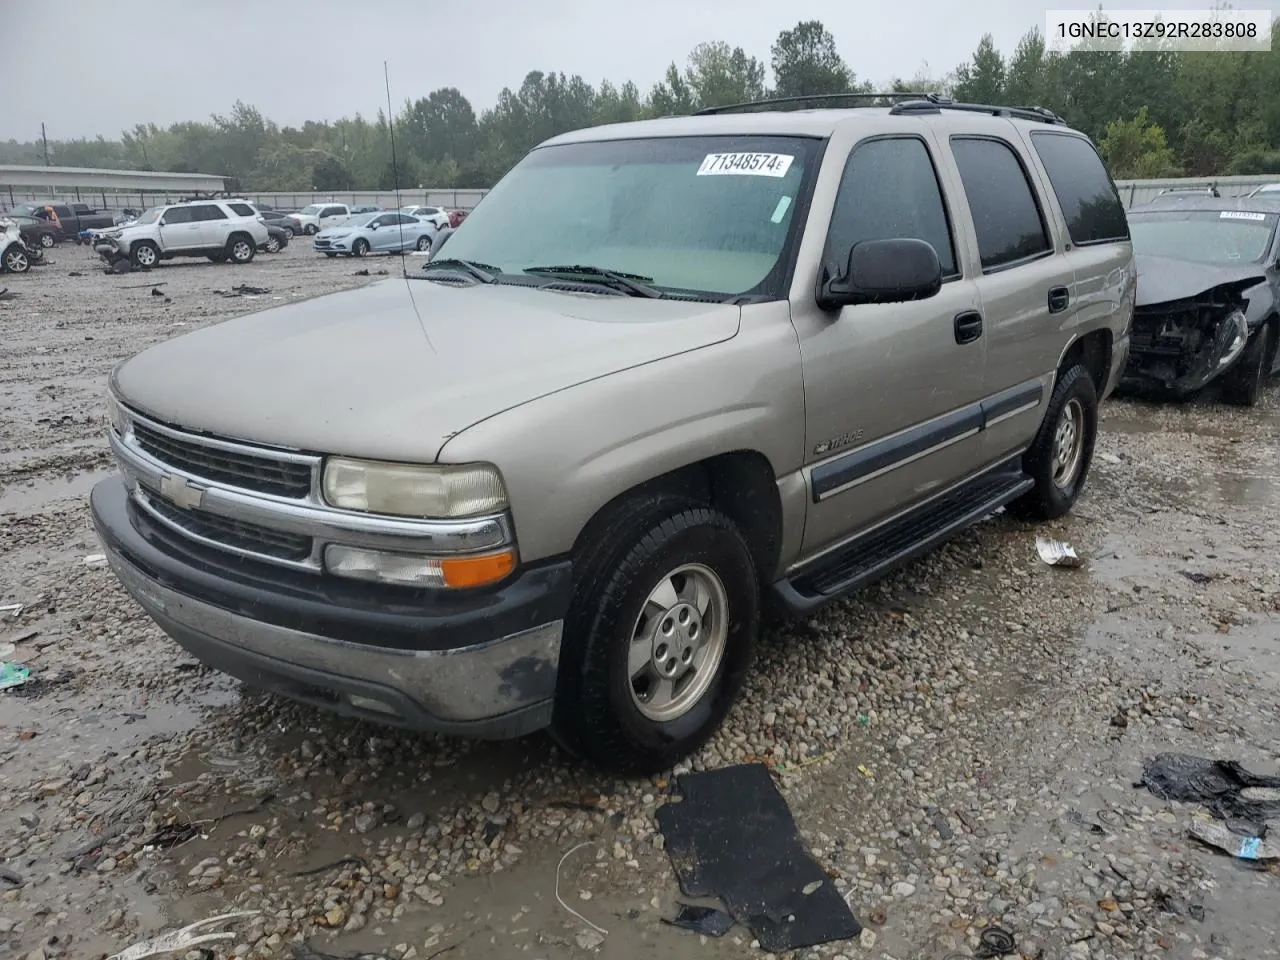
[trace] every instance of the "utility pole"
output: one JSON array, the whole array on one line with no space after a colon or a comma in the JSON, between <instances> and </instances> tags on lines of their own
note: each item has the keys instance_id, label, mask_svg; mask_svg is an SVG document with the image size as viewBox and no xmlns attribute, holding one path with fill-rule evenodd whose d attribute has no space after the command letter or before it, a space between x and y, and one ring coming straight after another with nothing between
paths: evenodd
<instances>
[{"instance_id":1,"label":"utility pole","mask_svg":"<svg viewBox=\"0 0 1280 960\"><path fill-rule=\"evenodd\" d=\"M48 144L44 121L41 125L44 160L46 167L50 166L50 162L48 148Z\"/></svg>"}]
</instances>

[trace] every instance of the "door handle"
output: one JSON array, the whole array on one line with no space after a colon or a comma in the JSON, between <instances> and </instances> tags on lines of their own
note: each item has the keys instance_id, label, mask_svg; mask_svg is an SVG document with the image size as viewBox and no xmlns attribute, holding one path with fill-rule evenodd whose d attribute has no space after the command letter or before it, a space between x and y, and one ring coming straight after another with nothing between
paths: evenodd
<instances>
[{"instance_id":1,"label":"door handle","mask_svg":"<svg viewBox=\"0 0 1280 960\"><path fill-rule=\"evenodd\" d=\"M1068 288L1064 286L1055 286L1049 290L1048 297L1048 305L1050 313L1059 313L1066 309L1070 301L1070 294Z\"/></svg>"},{"instance_id":2,"label":"door handle","mask_svg":"<svg viewBox=\"0 0 1280 960\"><path fill-rule=\"evenodd\" d=\"M954 336L957 344L967 344L979 339L982 334L982 315L977 311L965 311L956 315L954 322Z\"/></svg>"}]
</instances>

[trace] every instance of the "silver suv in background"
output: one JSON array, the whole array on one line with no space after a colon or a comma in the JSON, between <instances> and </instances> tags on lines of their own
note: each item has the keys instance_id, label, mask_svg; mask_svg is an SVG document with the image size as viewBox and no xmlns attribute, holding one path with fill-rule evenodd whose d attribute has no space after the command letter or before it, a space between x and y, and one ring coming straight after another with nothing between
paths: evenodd
<instances>
[{"instance_id":1,"label":"silver suv in background","mask_svg":"<svg viewBox=\"0 0 1280 960\"><path fill-rule=\"evenodd\" d=\"M253 259L257 249L269 241L269 233L265 221L251 204L243 200L221 201L208 200L152 207L135 220L112 229L96 232L93 241L94 250L109 263L124 259L141 268L150 268L175 257L204 256L215 262L247 263Z\"/></svg>"},{"instance_id":2,"label":"silver suv in background","mask_svg":"<svg viewBox=\"0 0 1280 960\"><path fill-rule=\"evenodd\" d=\"M1100 403L1124 368L1136 286L1126 212L1093 144L1050 113L906 96L889 108L723 111L593 128L552 138L527 154L413 279L397 278L207 327L148 348L111 375L108 437L121 472L93 489L92 515L118 578L155 620L194 656L249 683L343 713L424 730L504 738L546 728L574 755L629 774L665 769L697 748L720 726L746 679L765 610L803 615L878 578L1003 506L1034 519L1068 512L1087 483Z\"/></svg>"}]
</instances>

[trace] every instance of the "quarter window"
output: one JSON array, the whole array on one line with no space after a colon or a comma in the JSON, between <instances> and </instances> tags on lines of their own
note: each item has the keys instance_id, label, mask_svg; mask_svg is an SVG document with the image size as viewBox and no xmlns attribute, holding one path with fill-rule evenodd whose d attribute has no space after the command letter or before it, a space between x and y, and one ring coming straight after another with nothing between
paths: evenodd
<instances>
[{"instance_id":1,"label":"quarter window","mask_svg":"<svg viewBox=\"0 0 1280 960\"><path fill-rule=\"evenodd\" d=\"M975 227L981 264L985 271L1037 257L1051 251L1051 246L1045 224L1024 167L1012 147L997 139L955 137L951 143Z\"/></svg>"},{"instance_id":2,"label":"quarter window","mask_svg":"<svg viewBox=\"0 0 1280 960\"><path fill-rule=\"evenodd\" d=\"M1072 242L1081 245L1121 241L1130 236L1125 212L1113 182L1093 145L1082 137L1058 133L1033 132L1032 143L1046 171L1063 213Z\"/></svg>"},{"instance_id":3,"label":"quarter window","mask_svg":"<svg viewBox=\"0 0 1280 960\"><path fill-rule=\"evenodd\" d=\"M228 205L232 211L241 216L251 217L256 215L254 209L247 204L239 203L233 203Z\"/></svg>"},{"instance_id":4,"label":"quarter window","mask_svg":"<svg viewBox=\"0 0 1280 960\"><path fill-rule=\"evenodd\" d=\"M854 244L862 241L910 238L928 241L936 251L944 279L957 276L956 258L941 190L930 154L924 142L914 137L896 137L866 141L855 147L846 164L834 209L828 236L827 255L842 262Z\"/></svg>"}]
</instances>

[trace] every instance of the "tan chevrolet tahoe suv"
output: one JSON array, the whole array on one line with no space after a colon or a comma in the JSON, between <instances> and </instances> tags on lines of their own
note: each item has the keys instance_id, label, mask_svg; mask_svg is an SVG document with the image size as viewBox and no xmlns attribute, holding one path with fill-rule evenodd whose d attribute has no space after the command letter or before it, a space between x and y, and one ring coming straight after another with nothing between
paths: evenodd
<instances>
[{"instance_id":1,"label":"tan chevrolet tahoe suv","mask_svg":"<svg viewBox=\"0 0 1280 960\"><path fill-rule=\"evenodd\" d=\"M1100 400L1111 392L1125 363L1136 284L1126 214L1094 146L1047 111L960 104L934 97L905 97L890 106L786 110L761 104L572 132L542 143L505 176L428 264L409 275L210 326L157 344L119 366L110 377L109 440L121 472L93 489L92 515L118 578L161 627L203 662L254 685L332 710L420 730L505 739L547 728L570 753L628 774L663 770L693 751L718 728L743 684L766 613L803 614L861 587L1001 507L1044 519L1069 511L1089 472Z\"/></svg>"}]
</instances>

